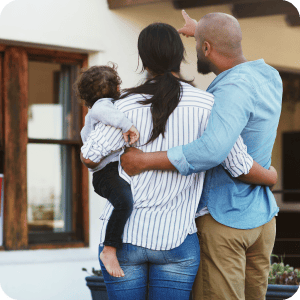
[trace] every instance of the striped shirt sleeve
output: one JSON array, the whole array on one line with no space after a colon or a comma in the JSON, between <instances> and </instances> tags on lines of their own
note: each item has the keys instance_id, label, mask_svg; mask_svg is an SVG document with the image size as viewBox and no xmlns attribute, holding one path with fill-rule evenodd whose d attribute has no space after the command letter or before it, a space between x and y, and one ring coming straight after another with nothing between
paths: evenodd
<instances>
[{"instance_id":1,"label":"striped shirt sleeve","mask_svg":"<svg viewBox=\"0 0 300 300\"><path fill-rule=\"evenodd\" d=\"M87 140L84 144L81 149L82 154L85 159L89 159L97 164L102 159L112 153L112 152L120 150L126 143L123 137L122 130L111 126L102 124L103 123L98 123L93 131L92 131Z\"/></svg>"},{"instance_id":2,"label":"striped shirt sleeve","mask_svg":"<svg viewBox=\"0 0 300 300\"><path fill-rule=\"evenodd\" d=\"M241 136L239 136L238 139L227 157L221 164L230 174L233 177L237 177L243 174L248 174L253 165L253 159L247 152L247 146L245 145Z\"/></svg>"}]
</instances>

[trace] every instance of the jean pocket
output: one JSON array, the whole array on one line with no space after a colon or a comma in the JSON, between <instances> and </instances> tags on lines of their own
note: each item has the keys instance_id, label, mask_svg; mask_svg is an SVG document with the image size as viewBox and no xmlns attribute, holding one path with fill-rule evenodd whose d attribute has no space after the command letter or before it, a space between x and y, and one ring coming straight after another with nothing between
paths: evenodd
<instances>
[{"instance_id":1,"label":"jean pocket","mask_svg":"<svg viewBox=\"0 0 300 300\"><path fill-rule=\"evenodd\" d=\"M168 264L176 264L182 267L187 267L192 265L196 263L197 262L197 258L193 255L189 255L191 254L188 250L188 249L185 251L178 251L179 246L178 248L177 248L170 250L164 251L164 255L165 259Z\"/></svg>"},{"instance_id":2,"label":"jean pocket","mask_svg":"<svg viewBox=\"0 0 300 300\"><path fill-rule=\"evenodd\" d=\"M128 263L129 259L128 254L127 244L123 244L121 249L117 249L117 253L116 253L118 260L120 264L124 264Z\"/></svg>"},{"instance_id":3,"label":"jean pocket","mask_svg":"<svg viewBox=\"0 0 300 300\"><path fill-rule=\"evenodd\" d=\"M199 264L200 260L200 248L198 239L196 234L191 234L193 235L188 235L183 243L179 246L175 248L170 250L164 251L164 255L167 262L170 263L176 263L180 265L181 266L188 266L195 265Z\"/></svg>"}]
</instances>

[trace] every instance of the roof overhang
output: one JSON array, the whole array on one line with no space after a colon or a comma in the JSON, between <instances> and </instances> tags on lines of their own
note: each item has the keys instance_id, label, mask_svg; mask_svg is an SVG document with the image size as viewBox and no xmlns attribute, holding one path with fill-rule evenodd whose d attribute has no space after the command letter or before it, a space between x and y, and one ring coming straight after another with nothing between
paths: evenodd
<instances>
[{"instance_id":1,"label":"roof overhang","mask_svg":"<svg viewBox=\"0 0 300 300\"><path fill-rule=\"evenodd\" d=\"M230 5L233 16L239 19L246 18L258 17L276 15L285 15L286 22L290 26L300 26L300 20L299 13L297 9L294 5L287 1L281 0L107 0L110 9L115 9L124 7L154 3L165 2L172 2L175 9L183 9L219 5Z\"/></svg>"}]
</instances>

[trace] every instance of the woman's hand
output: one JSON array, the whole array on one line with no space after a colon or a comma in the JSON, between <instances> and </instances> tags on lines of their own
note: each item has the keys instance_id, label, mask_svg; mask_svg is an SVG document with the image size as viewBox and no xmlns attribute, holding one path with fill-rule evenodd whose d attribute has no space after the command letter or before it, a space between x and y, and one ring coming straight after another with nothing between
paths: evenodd
<instances>
[{"instance_id":1,"label":"woman's hand","mask_svg":"<svg viewBox=\"0 0 300 300\"><path fill-rule=\"evenodd\" d=\"M80 154L80 159L83 164L88 168L93 169L99 165L101 161L98 163L96 163L92 161L89 159L85 159L83 156L82 151Z\"/></svg>"},{"instance_id":2,"label":"woman's hand","mask_svg":"<svg viewBox=\"0 0 300 300\"><path fill-rule=\"evenodd\" d=\"M128 143L131 145L138 141L139 137L139 133L135 126L132 125L130 129L127 132L123 133L123 136L126 143L128 142L128 137L130 142Z\"/></svg>"},{"instance_id":3,"label":"woman's hand","mask_svg":"<svg viewBox=\"0 0 300 300\"><path fill-rule=\"evenodd\" d=\"M129 148L125 148L125 152L124 153L121 157L121 165L125 172L130 176L138 175L140 173L144 171L143 167L142 158L144 152L136 148L132 147L127 147Z\"/></svg>"},{"instance_id":4,"label":"woman's hand","mask_svg":"<svg viewBox=\"0 0 300 300\"><path fill-rule=\"evenodd\" d=\"M268 169L266 169L257 163L257 162L253 161L253 165L248 174L243 174L238 177L237 178L242 181L249 184L264 185L268 186L272 190L277 182L278 178L276 169L272 166Z\"/></svg>"},{"instance_id":5,"label":"woman's hand","mask_svg":"<svg viewBox=\"0 0 300 300\"><path fill-rule=\"evenodd\" d=\"M195 33L196 25L197 25L197 21L193 19L191 19L187 13L186 14L185 10L182 10L183 19L184 18L186 23L183 28L179 29L178 32L179 33L187 37L194 37Z\"/></svg>"}]
</instances>

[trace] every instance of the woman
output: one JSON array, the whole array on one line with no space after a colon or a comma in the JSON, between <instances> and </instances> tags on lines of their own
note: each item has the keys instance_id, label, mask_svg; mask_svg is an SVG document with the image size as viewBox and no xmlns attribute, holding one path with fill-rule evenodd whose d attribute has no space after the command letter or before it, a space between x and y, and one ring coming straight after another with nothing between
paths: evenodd
<instances>
[{"instance_id":1,"label":"woman","mask_svg":"<svg viewBox=\"0 0 300 300\"><path fill-rule=\"evenodd\" d=\"M117 251L117 256L126 277L110 277L100 259L101 267L110 299L146 299L147 294L150 299L189 299L190 292L197 272L200 260L200 252L195 223L195 214L201 194L204 178L204 172L187 176L183 176L174 171L149 171L130 178L119 165L120 176L130 183L134 201L134 209L125 226L122 249ZM140 133L140 140L137 146L144 152L165 151L172 147L188 143L200 137L204 131L214 102L213 96L193 87L184 80L179 78L180 66L184 58L184 47L176 29L169 25L161 23L156 23L148 26L140 33L138 41L138 49L144 68L151 74L151 78L142 85L126 90L121 99L115 102L115 106L124 113L129 120L134 124ZM100 153L101 146L110 147L111 151L117 150L125 145L121 130L112 127L98 124L94 133L94 151ZM100 239L99 254L102 250L107 223L113 208L108 202L101 217L102 222ZM251 165L251 160L247 153L241 153L233 149L230 155L231 159L242 154L247 158L239 161L249 162L241 166L246 174ZM240 137L234 148L241 148L243 141ZM230 170L229 159L227 165Z\"/></svg>"}]
</instances>

